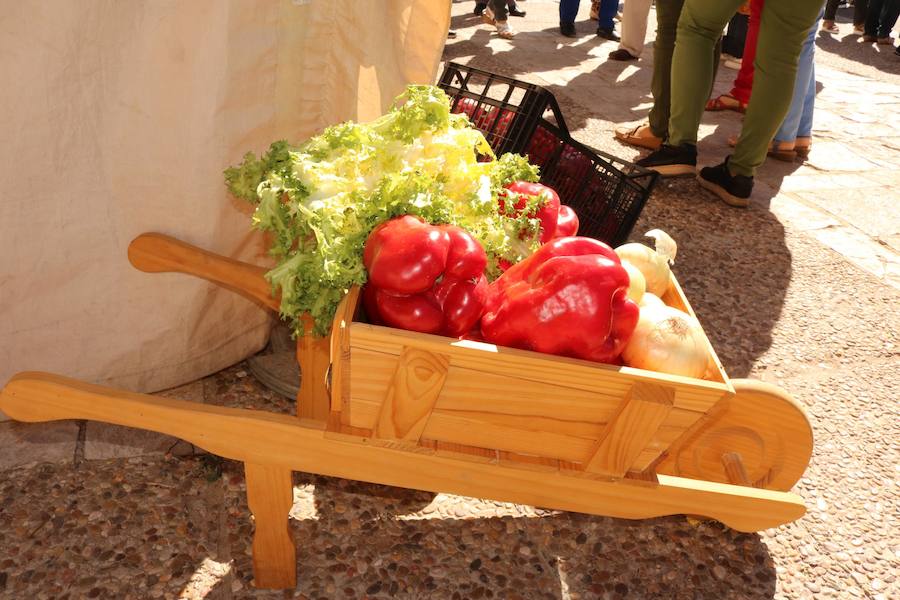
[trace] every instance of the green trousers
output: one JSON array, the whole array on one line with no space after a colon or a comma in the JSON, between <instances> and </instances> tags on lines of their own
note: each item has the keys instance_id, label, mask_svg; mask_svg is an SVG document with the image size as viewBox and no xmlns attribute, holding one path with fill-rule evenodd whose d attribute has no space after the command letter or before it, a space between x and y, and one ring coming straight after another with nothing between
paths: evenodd
<instances>
[{"instance_id":1,"label":"green trousers","mask_svg":"<svg viewBox=\"0 0 900 600\"><path fill-rule=\"evenodd\" d=\"M736 148L728 163L733 175L753 176L756 168L765 160L768 147L789 109L801 48L823 5L823 0L768 0L762 11L754 68L753 87ZM698 129L713 78L709 59L718 36L744 0L685 0L677 26L677 40L671 66L671 112L668 132L670 145L696 144Z\"/></svg>"},{"instance_id":2,"label":"green trousers","mask_svg":"<svg viewBox=\"0 0 900 600\"><path fill-rule=\"evenodd\" d=\"M656 5L657 28L654 46L654 62L651 86L654 103L648 116L650 129L655 136L664 139L668 137L671 95L671 69L679 19L685 0L657 0ZM711 56L704 59L711 65L712 73L710 91L718 68L721 45L721 37L719 37Z\"/></svg>"}]
</instances>

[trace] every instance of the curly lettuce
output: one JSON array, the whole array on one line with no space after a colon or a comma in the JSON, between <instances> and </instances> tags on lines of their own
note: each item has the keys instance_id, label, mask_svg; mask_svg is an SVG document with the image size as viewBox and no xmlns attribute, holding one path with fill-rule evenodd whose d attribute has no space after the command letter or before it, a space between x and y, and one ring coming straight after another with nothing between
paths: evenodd
<instances>
[{"instance_id":1,"label":"curly lettuce","mask_svg":"<svg viewBox=\"0 0 900 600\"><path fill-rule=\"evenodd\" d=\"M504 185L516 180L537 181L539 172L524 157L509 154L496 158L483 135L462 115L451 113L449 99L439 87L418 85L409 87L386 115L370 123L348 122L336 125L296 147L277 140L261 158L248 152L242 163L225 171L226 184L233 195L256 205L252 226L272 234L271 253L279 262L266 276L275 293L281 292L280 314L291 321L296 335L303 335L302 314L311 315L316 335L327 335L339 302L351 286L365 284L367 275L361 259L364 244L373 227L384 221L405 214L417 215L432 223L451 223L464 228L482 243L490 258L488 276L499 275L498 261L517 262L537 246L537 220L499 213L497 195Z\"/></svg>"}]
</instances>

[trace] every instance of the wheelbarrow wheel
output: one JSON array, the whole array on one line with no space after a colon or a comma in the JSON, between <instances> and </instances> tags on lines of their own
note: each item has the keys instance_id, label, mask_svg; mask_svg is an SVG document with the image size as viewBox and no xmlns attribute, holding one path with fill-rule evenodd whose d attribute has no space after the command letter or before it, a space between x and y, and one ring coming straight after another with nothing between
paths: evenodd
<instances>
[{"instance_id":1,"label":"wheelbarrow wheel","mask_svg":"<svg viewBox=\"0 0 900 600\"><path fill-rule=\"evenodd\" d=\"M813 445L812 431L804 409L788 394L777 386L750 379L736 379L731 381L736 395L719 402L703 423L681 443L672 448L668 456L660 463L656 472L684 477L782 491L789 491L803 474L811 457Z\"/></svg>"}]
</instances>

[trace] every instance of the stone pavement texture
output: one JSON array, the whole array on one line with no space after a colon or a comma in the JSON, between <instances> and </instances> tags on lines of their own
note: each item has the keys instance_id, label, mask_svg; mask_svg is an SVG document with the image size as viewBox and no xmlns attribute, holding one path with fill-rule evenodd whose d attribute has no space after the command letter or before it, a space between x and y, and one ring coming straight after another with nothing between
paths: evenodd
<instances>
[{"instance_id":1,"label":"stone pavement texture","mask_svg":"<svg viewBox=\"0 0 900 600\"><path fill-rule=\"evenodd\" d=\"M843 18L841 36L818 39L817 110L813 156L806 164L765 163L749 211L729 209L686 180L659 183L632 236L656 226L666 230L681 243L675 271L731 377L756 377L783 386L804 404L812 420L816 444L811 466L796 488L810 511L796 523L757 534L741 534L711 522L693 522L681 517L627 521L296 474L291 529L298 543L299 583L297 591L273 592L252 589L250 521L240 464L215 458L176 439L98 423L64 422L37 425L0 422L0 598L524 598L875 598L900 598L900 494L900 425L897 382L900 378L900 174L900 59L880 48L855 43ZM624 64L605 60L614 44L596 39L583 2L577 40L559 37L555 3L526 0L527 18L513 20L521 32L514 41L502 40L470 16L472 2L454 3L454 26L460 35L446 47L445 57L541 84L555 92L576 139L629 160L639 155L611 139L616 124L641 121L649 107L650 45L639 62ZM293 404L262 387L242 364L164 394L196 401L290 413ZM707 114L702 131L701 162L716 162L728 152L725 139L739 128L739 114ZM716 89L726 90L735 72L722 68Z\"/></svg>"}]
</instances>

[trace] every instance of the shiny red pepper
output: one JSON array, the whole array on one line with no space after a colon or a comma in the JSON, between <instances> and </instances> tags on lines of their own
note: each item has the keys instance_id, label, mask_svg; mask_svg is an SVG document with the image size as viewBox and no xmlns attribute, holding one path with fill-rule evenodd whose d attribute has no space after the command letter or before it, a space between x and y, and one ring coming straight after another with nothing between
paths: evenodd
<instances>
[{"instance_id":1,"label":"shiny red pepper","mask_svg":"<svg viewBox=\"0 0 900 600\"><path fill-rule=\"evenodd\" d=\"M540 242L545 243L554 237L556 231L560 207L560 200L558 195L553 189L538 183L522 181L516 181L505 186L505 191L501 191L498 199L501 212L507 211L505 206L507 198L512 198L514 202L514 212L517 216L523 211L529 198L537 196L543 198L543 202L534 212L527 214L529 218L539 219L541 228L540 237Z\"/></svg>"},{"instance_id":2,"label":"shiny red pepper","mask_svg":"<svg viewBox=\"0 0 900 600\"><path fill-rule=\"evenodd\" d=\"M363 303L371 321L409 330L458 337L468 332L480 320L487 291L487 282L484 275L487 259L485 251L473 237L461 228L450 225L433 226L416 217L407 215L382 223L371 232L364 249L363 260L369 275L369 282L363 290Z\"/></svg>"},{"instance_id":3,"label":"shiny red pepper","mask_svg":"<svg viewBox=\"0 0 900 600\"><path fill-rule=\"evenodd\" d=\"M537 252L509 269L490 286L481 325L481 333L486 340L495 344L601 362L614 362L621 353L638 323L639 307L625 296L630 280L614 251L607 245L594 239L581 237L564 237L544 244Z\"/></svg>"},{"instance_id":4,"label":"shiny red pepper","mask_svg":"<svg viewBox=\"0 0 900 600\"><path fill-rule=\"evenodd\" d=\"M565 205L560 205L556 231L554 235L555 238L564 237L576 236L579 226L579 220L577 215L573 209Z\"/></svg>"}]
</instances>

